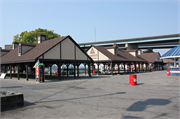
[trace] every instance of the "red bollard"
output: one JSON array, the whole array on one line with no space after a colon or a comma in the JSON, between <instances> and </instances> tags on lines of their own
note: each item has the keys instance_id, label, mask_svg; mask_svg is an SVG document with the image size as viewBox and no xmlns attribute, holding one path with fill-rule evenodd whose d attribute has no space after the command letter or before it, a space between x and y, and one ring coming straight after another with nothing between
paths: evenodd
<instances>
[{"instance_id":1,"label":"red bollard","mask_svg":"<svg viewBox=\"0 0 180 119\"><path fill-rule=\"evenodd\" d=\"M137 85L137 75L129 75L129 85Z\"/></svg>"},{"instance_id":2,"label":"red bollard","mask_svg":"<svg viewBox=\"0 0 180 119\"><path fill-rule=\"evenodd\" d=\"M167 76L170 76L170 70L168 68L167 72Z\"/></svg>"}]
</instances>

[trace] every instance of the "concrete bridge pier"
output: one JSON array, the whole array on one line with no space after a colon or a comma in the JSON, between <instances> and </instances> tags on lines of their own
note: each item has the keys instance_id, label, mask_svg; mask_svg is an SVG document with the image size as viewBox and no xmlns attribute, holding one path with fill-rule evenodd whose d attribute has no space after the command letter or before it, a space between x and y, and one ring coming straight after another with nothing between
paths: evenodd
<instances>
[{"instance_id":1,"label":"concrete bridge pier","mask_svg":"<svg viewBox=\"0 0 180 119\"><path fill-rule=\"evenodd\" d=\"M125 44L125 46L127 49L128 50L133 50L138 49L138 45L132 44Z\"/></svg>"}]
</instances>

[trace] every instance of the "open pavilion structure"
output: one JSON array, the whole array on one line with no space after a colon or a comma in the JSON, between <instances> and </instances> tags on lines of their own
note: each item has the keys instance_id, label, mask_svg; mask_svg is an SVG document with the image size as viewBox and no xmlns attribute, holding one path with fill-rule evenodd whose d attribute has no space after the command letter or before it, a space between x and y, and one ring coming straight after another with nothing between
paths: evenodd
<instances>
[{"instance_id":1,"label":"open pavilion structure","mask_svg":"<svg viewBox=\"0 0 180 119\"><path fill-rule=\"evenodd\" d=\"M35 70L33 67L37 61L44 64L44 67L50 67L51 68L52 64L56 64L58 67L58 76L61 81L62 77L61 68L62 64L67 66L67 71L70 64L74 65L74 78L78 78L79 76L79 68L80 64L88 65L88 73L89 77L91 76L90 69L90 67L93 62L93 60L86 53L82 48L80 48L78 44L73 40L71 36L62 37L49 40L46 40L46 36L42 34L41 34L37 36L38 42L39 43L33 44L23 43L13 42L12 48L11 50L1 49L1 72L7 73L11 79L13 77L18 77L18 80L22 77L27 79L28 82L28 78L35 78ZM31 69L31 73L28 72L28 69ZM50 71L50 77L52 76L51 73L51 69ZM44 71L43 69L43 73L44 75ZM67 75L68 77L68 72Z\"/></svg>"},{"instance_id":2,"label":"open pavilion structure","mask_svg":"<svg viewBox=\"0 0 180 119\"><path fill-rule=\"evenodd\" d=\"M142 70L147 71L148 69L148 61L138 56L137 52L133 52L136 56L131 55L128 51L120 49L119 50L117 44L113 44L115 45L107 47L97 46L92 46L87 50L87 54L92 58L97 65L97 74L99 74L99 66L102 65L103 65L104 69L104 72L108 71L106 70L110 71L111 76L112 75L116 72L120 75L120 64L123 67L124 73L135 72L140 72ZM118 66L117 71L115 71L115 66ZM144 65L146 66L144 70L143 68L143 64ZM128 65L129 69L125 67L127 67Z\"/></svg>"},{"instance_id":3,"label":"open pavilion structure","mask_svg":"<svg viewBox=\"0 0 180 119\"><path fill-rule=\"evenodd\" d=\"M174 62L174 67L176 67L176 62L180 57L180 45L178 46L177 46L168 51L163 55L162 55L160 59L172 59Z\"/></svg>"}]
</instances>

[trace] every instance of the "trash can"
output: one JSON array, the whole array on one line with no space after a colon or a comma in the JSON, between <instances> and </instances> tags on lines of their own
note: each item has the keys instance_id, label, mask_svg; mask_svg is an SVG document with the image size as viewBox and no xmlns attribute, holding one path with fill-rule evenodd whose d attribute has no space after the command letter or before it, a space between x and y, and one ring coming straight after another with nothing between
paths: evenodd
<instances>
[{"instance_id":1,"label":"trash can","mask_svg":"<svg viewBox=\"0 0 180 119\"><path fill-rule=\"evenodd\" d=\"M129 85L137 85L137 75L129 75Z\"/></svg>"},{"instance_id":2,"label":"trash can","mask_svg":"<svg viewBox=\"0 0 180 119\"><path fill-rule=\"evenodd\" d=\"M68 73L68 75L71 75L71 70L69 70Z\"/></svg>"},{"instance_id":3,"label":"trash can","mask_svg":"<svg viewBox=\"0 0 180 119\"><path fill-rule=\"evenodd\" d=\"M152 72L152 68L150 68L150 72Z\"/></svg>"},{"instance_id":4,"label":"trash can","mask_svg":"<svg viewBox=\"0 0 180 119\"><path fill-rule=\"evenodd\" d=\"M168 69L167 72L167 76L170 76L170 69Z\"/></svg>"}]
</instances>

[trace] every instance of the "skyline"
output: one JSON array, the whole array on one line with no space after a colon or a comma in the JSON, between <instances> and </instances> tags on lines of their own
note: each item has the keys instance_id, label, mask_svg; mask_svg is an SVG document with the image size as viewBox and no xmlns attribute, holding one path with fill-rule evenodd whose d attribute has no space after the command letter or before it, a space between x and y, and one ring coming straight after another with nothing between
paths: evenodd
<instances>
[{"instance_id":1,"label":"skyline","mask_svg":"<svg viewBox=\"0 0 180 119\"><path fill-rule=\"evenodd\" d=\"M1 34L0 47L4 48L4 45L8 45L12 43L14 36L24 31L31 31L36 29L41 28L49 30L54 30L54 32L59 34L63 36L69 35L78 43L84 43L97 41L103 41L123 39L144 37L153 36L173 34L179 33L179 0L168 0L146 1L125 1L119 0L110 1L106 0L90 1L70 1L55 0L52 2L47 0L29 1L17 1L15 2L7 0L1 0ZM163 51L158 50L162 55Z\"/></svg>"}]
</instances>

